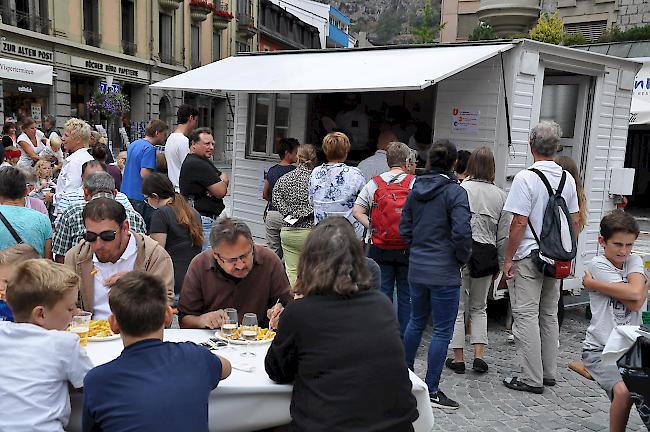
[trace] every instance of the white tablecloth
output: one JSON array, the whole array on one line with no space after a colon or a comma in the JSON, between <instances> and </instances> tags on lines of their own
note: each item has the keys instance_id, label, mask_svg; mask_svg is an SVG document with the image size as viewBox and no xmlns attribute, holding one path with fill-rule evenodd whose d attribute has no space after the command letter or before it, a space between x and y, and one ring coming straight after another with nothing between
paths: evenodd
<instances>
[{"instance_id":1,"label":"white tablecloth","mask_svg":"<svg viewBox=\"0 0 650 432\"><path fill-rule=\"evenodd\" d=\"M245 346L236 346L237 350L223 349L218 351L219 355L228 359L235 365L249 364L255 366L254 372L244 372L233 369L231 376L219 383L218 387L211 393L209 403L209 421L210 431L242 432L282 425L290 423L289 405L291 400L292 386L276 384L267 375L264 368L264 360L269 344L250 347L257 355L251 358L245 358L240 355L244 350ZM429 432L433 429L434 421L426 384L411 371L410 376L413 386L412 391L416 398L420 417L413 425L417 432ZM95 366L109 362L119 356L123 348L121 339L103 342L88 342L87 353ZM179 342L185 341L202 342L212 336L213 331L203 330L167 329L164 334L164 341ZM71 395L72 413L67 430L72 432L81 431L81 419L82 403L80 393Z\"/></svg>"}]
</instances>

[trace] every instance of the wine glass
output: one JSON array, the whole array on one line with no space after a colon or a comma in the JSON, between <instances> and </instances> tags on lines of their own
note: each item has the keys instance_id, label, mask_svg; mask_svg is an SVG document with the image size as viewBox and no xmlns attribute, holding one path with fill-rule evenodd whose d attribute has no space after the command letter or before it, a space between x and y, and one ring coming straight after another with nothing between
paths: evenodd
<instances>
[{"instance_id":1,"label":"wine glass","mask_svg":"<svg viewBox=\"0 0 650 432\"><path fill-rule=\"evenodd\" d=\"M242 329L240 333L243 339L247 341L246 347L246 351L240 355L246 357L253 357L257 355L250 351L250 341L256 340L258 332L258 323L256 314L252 313L247 313L243 315L242 324Z\"/></svg>"},{"instance_id":2,"label":"wine glass","mask_svg":"<svg viewBox=\"0 0 650 432\"><path fill-rule=\"evenodd\" d=\"M227 337L227 343L229 349L235 349L230 342L230 337L237 331L238 325L238 314L236 309L232 308L225 308L224 311L224 316L222 324L221 329L222 334Z\"/></svg>"}]
</instances>

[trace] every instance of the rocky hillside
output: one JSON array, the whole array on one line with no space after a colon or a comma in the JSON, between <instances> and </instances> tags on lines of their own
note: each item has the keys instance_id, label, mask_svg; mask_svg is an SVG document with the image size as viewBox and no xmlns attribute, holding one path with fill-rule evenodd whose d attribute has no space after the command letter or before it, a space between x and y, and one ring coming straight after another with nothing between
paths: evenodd
<instances>
[{"instance_id":1,"label":"rocky hillside","mask_svg":"<svg viewBox=\"0 0 650 432\"><path fill-rule=\"evenodd\" d=\"M440 0L318 0L334 6L353 20L352 32L367 31L370 39L373 43L382 44L408 43L412 40L411 31L414 26L421 25L423 18L423 9L426 2L430 2L435 23L439 23L440 13Z\"/></svg>"}]
</instances>

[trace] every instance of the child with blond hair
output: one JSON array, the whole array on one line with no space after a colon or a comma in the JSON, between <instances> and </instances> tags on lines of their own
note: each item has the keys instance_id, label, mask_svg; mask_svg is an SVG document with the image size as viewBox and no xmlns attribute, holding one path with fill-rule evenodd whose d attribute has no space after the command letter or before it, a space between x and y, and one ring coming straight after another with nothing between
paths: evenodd
<instances>
[{"instance_id":1,"label":"child with blond hair","mask_svg":"<svg viewBox=\"0 0 650 432\"><path fill-rule=\"evenodd\" d=\"M17 265L27 260L40 258L38 252L30 244L22 243L10 247L4 250L0 251L0 321L14 321L13 314L8 306L6 302L6 287L14 272Z\"/></svg>"},{"instance_id":2,"label":"child with blond hair","mask_svg":"<svg viewBox=\"0 0 650 432\"><path fill-rule=\"evenodd\" d=\"M80 277L64 266L45 259L30 259L17 266L7 285L6 298L17 322L0 322L0 396L0 431L41 431L45 432L62 431L67 426L71 412L68 389L69 382L75 388L82 388L84 376L93 366L85 351L81 348L78 335L65 331L77 310L76 305L80 283Z\"/></svg>"}]
</instances>

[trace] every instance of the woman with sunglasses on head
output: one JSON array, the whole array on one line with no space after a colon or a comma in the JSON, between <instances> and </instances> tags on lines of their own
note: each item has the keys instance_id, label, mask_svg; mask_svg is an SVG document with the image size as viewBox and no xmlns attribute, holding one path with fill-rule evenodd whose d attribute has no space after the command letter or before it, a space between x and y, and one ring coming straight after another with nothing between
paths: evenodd
<instances>
[{"instance_id":1,"label":"woman with sunglasses on head","mask_svg":"<svg viewBox=\"0 0 650 432\"><path fill-rule=\"evenodd\" d=\"M174 263L175 291L175 303L178 300L185 275L190 262L195 256L201 252L204 239L199 213L189 205L182 195L175 192L173 185L167 176L158 173L154 173L143 179L142 191L148 204L155 209L151 219L150 236L166 249Z\"/></svg>"}]
</instances>

